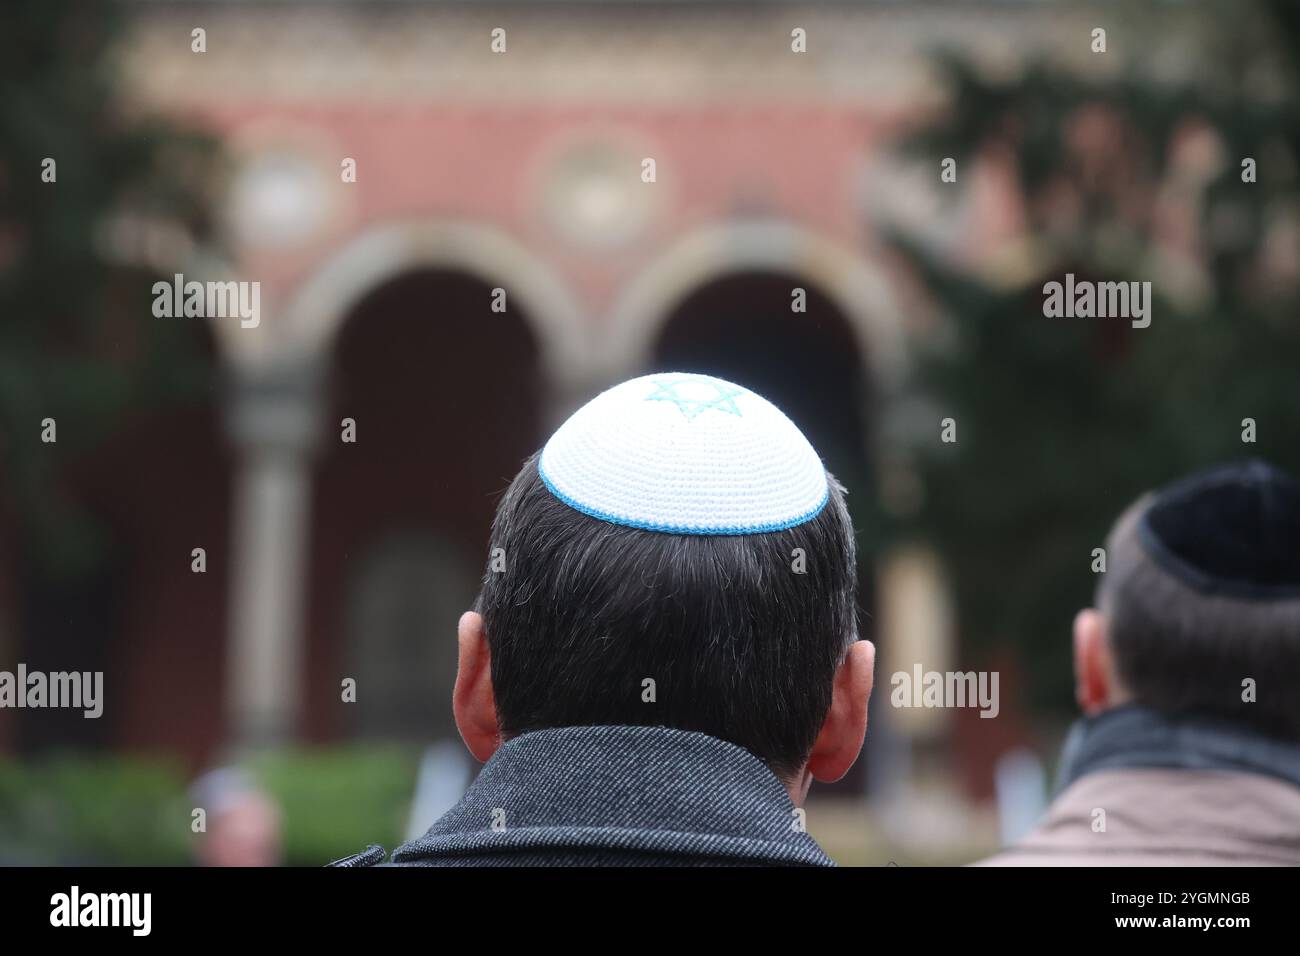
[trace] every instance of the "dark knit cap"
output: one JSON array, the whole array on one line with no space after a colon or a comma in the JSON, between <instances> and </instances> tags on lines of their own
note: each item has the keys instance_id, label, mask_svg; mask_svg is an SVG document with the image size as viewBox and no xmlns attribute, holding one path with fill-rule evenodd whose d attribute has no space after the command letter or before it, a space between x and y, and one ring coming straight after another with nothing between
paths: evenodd
<instances>
[{"instance_id":1,"label":"dark knit cap","mask_svg":"<svg viewBox=\"0 0 1300 956\"><path fill-rule=\"evenodd\" d=\"M1300 598L1300 485L1292 476L1265 462L1254 460L1198 472L1157 493L1142 513L1136 531L1146 553L1168 573L1202 594L1266 601Z\"/></svg>"}]
</instances>

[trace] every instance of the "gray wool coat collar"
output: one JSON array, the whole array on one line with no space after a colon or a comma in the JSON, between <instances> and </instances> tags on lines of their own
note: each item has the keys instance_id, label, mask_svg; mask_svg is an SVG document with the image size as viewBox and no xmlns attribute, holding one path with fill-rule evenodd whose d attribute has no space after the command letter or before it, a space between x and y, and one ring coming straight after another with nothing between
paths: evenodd
<instances>
[{"instance_id":1,"label":"gray wool coat collar","mask_svg":"<svg viewBox=\"0 0 1300 956\"><path fill-rule=\"evenodd\" d=\"M506 742L485 765L460 802L432 825L425 835L396 849L393 864L423 866L541 865L835 865L805 831L784 786L761 761L739 746L699 733L657 727L599 726L557 728L528 733Z\"/></svg>"}]
</instances>

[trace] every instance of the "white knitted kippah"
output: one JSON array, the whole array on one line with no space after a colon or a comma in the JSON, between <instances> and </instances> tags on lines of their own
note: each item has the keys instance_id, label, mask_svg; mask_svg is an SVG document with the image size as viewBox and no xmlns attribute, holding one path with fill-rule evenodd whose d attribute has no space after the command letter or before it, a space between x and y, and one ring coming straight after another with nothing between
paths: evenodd
<instances>
[{"instance_id":1,"label":"white knitted kippah","mask_svg":"<svg viewBox=\"0 0 1300 956\"><path fill-rule=\"evenodd\" d=\"M801 524L819 513L828 500L829 488L825 468L804 435L780 410L759 395L721 379L699 374L663 373L632 379L602 393L574 413L549 439L539 459L540 478L557 498L580 512L612 523L649 530L680 534L729 535L774 531Z\"/></svg>"}]
</instances>

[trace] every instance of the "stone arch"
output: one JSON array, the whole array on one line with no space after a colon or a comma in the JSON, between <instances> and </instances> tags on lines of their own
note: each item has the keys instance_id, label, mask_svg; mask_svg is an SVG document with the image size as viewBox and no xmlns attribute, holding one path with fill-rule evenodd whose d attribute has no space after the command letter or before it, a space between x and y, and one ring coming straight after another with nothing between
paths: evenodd
<instances>
[{"instance_id":1,"label":"stone arch","mask_svg":"<svg viewBox=\"0 0 1300 956\"><path fill-rule=\"evenodd\" d=\"M741 272L771 272L801 277L819 288L849 320L873 384L885 394L900 386L906 375L908 364L904 315L881 268L838 243L781 220L709 226L678 241L646 268L627 287L614 306L607 329L608 352L605 358L615 375L646 365L662 326L682 299L715 279Z\"/></svg>"},{"instance_id":2,"label":"stone arch","mask_svg":"<svg viewBox=\"0 0 1300 956\"><path fill-rule=\"evenodd\" d=\"M512 238L494 228L472 223L420 221L382 225L363 233L327 259L299 289L290 302L283 317L280 342L285 350L327 358L345 321L364 297L390 279L426 268L453 269L506 289L509 300L516 296L532 324L540 349L539 364L551 381L561 381L583 365L587 340L581 306L552 268Z\"/></svg>"}]
</instances>

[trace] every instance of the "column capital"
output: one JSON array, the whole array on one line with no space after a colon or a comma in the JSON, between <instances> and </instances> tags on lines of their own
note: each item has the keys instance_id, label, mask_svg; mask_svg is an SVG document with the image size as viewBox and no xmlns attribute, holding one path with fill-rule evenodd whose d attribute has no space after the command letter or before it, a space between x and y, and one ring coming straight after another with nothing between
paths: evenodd
<instances>
[{"instance_id":1,"label":"column capital","mask_svg":"<svg viewBox=\"0 0 1300 956\"><path fill-rule=\"evenodd\" d=\"M279 451L302 455L310 454L321 435L324 370L322 363L305 358L228 369L223 384L224 416L227 434L236 446L272 452Z\"/></svg>"}]
</instances>

